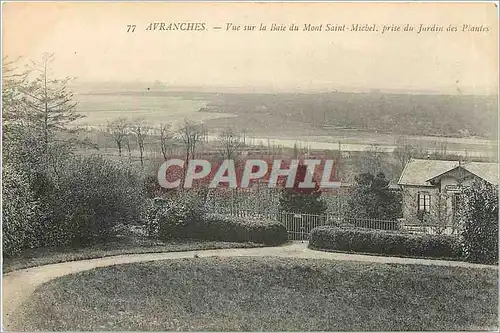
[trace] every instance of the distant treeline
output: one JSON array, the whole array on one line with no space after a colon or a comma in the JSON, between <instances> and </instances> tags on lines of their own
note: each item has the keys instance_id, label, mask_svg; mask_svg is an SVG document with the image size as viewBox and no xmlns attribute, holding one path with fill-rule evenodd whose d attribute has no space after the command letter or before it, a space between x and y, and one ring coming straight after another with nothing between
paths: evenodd
<instances>
[{"instance_id":1,"label":"distant treeline","mask_svg":"<svg viewBox=\"0 0 500 333\"><path fill-rule=\"evenodd\" d=\"M425 95L370 93L345 93L333 92L317 94L202 94L209 102L206 108L200 111L231 113L246 117L267 117L274 118L279 117L286 121L297 121L309 123L317 127L332 127L347 128L405 135L425 135L463 137L471 136L492 137L496 135L498 99L494 96L450 95Z\"/></svg>"}]
</instances>

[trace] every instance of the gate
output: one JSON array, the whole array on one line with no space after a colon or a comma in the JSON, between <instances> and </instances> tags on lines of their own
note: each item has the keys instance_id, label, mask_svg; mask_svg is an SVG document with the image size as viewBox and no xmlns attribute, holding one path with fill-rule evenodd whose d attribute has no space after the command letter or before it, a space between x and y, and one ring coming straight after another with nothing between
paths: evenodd
<instances>
[{"instance_id":1,"label":"gate","mask_svg":"<svg viewBox=\"0 0 500 333\"><path fill-rule=\"evenodd\" d=\"M280 212L278 215L278 220L285 225L288 233L288 240L299 240L301 241L308 240L309 234L313 228L323 225L327 224L327 215L323 215L305 214L296 213Z\"/></svg>"}]
</instances>

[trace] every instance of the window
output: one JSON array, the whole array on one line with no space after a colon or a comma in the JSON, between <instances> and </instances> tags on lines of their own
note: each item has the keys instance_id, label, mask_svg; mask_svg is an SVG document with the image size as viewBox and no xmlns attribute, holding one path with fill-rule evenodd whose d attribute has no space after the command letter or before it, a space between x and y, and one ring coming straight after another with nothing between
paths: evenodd
<instances>
[{"instance_id":1,"label":"window","mask_svg":"<svg viewBox=\"0 0 500 333\"><path fill-rule=\"evenodd\" d=\"M423 212L430 212L430 194L429 194L425 192L420 192L422 193L418 193L418 211Z\"/></svg>"},{"instance_id":2,"label":"window","mask_svg":"<svg viewBox=\"0 0 500 333\"><path fill-rule=\"evenodd\" d=\"M454 194L452 197L452 206L453 222L455 223L457 222L459 218L459 214L458 213L460 208L462 204L462 195L460 194Z\"/></svg>"},{"instance_id":3,"label":"window","mask_svg":"<svg viewBox=\"0 0 500 333\"><path fill-rule=\"evenodd\" d=\"M420 220L423 220L424 216L430 212L430 194L426 192L421 192L419 193L418 194L417 200L418 210L418 216Z\"/></svg>"}]
</instances>

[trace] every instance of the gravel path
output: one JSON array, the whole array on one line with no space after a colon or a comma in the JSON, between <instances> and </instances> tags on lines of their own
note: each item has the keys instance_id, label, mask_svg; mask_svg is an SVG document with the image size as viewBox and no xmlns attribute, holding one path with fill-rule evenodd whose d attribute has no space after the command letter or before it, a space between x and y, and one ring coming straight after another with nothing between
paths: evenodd
<instances>
[{"instance_id":1,"label":"gravel path","mask_svg":"<svg viewBox=\"0 0 500 333\"><path fill-rule=\"evenodd\" d=\"M389 257L315 251L307 248L307 243L297 242L278 247L250 248L242 248L211 250L159 253L121 255L96 259L69 262L40 266L12 272L3 275L3 298L2 302L3 318L3 330L15 330L15 325L13 315L15 311L31 294L39 285L58 277L99 267L138 262L170 259L191 258L198 254L199 258L217 256L222 257L245 256L268 256L298 258L323 259L380 263L387 263L465 267L489 269L497 269L497 266L483 265L454 261Z\"/></svg>"}]
</instances>

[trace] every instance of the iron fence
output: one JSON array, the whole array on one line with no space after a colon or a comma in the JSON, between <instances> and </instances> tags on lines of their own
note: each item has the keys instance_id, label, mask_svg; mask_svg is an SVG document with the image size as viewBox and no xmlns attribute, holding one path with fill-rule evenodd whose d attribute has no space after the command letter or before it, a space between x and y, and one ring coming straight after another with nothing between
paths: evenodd
<instances>
[{"instance_id":1,"label":"iron fence","mask_svg":"<svg viewBox=\"0 0 500 333\"><path fill-rule=\"evenodd\" d=\"M393 231L402 230L402 222L395 220L370 219L364 218L351 218L341 217L339 222L347 225L351 225L357 227L373 229Z\"/></svg>"},{"instance_id":2,"label":"iron fence","mask_svg":"<svg viewBox=\"0 0 500 333\"><path fill-rule=\"evenodd\" d=\"M321 215L315 214L308 214L288 212L278 212L254 211L235 209L223 209L222 207L212 212L220 214L225 214L238 217L257 218L276 220L285 225L288 233L289 240L301 241L308 240L311 230L319 226L327 225L346 226L351 226L374 229L395 231L402 230L402 225L401 221L392 220L366 219L346 218L345 216L326 214Z\"/></svg>"}]
</instances>

